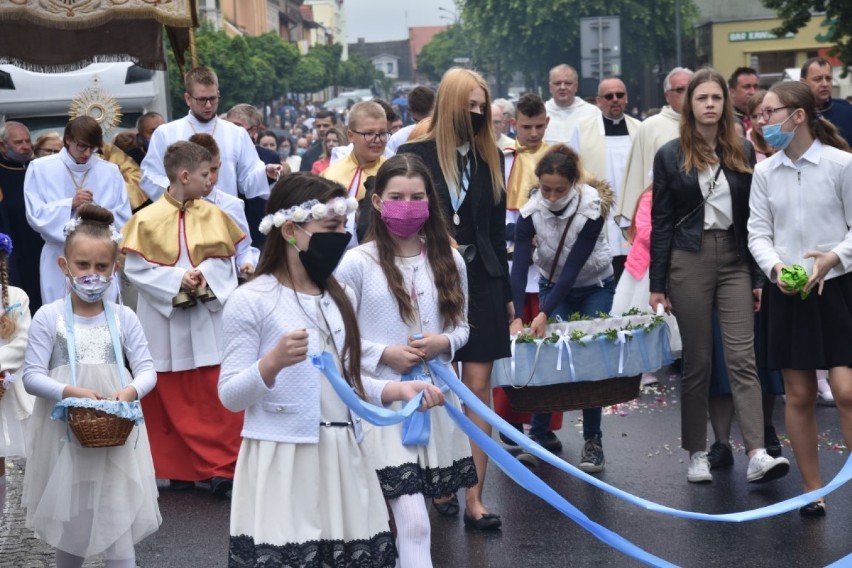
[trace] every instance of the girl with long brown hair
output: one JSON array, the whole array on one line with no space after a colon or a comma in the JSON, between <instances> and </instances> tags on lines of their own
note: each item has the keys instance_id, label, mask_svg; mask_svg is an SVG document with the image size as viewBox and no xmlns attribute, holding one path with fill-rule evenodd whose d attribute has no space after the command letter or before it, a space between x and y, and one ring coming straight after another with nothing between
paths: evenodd
<instances>
[{"instance_id":1,"label":"girl with long brown hair","mask_svg":"<svg viewBox=\"0 0 852 568\"><path fill-rule=\"evenodd\" d=\"M654 159L653 182L650 277L650 306L655 311L660 304L677 318L683 346L682 421L682 446L691 455L686 480L697 483L712 481L707 453L707 421L713 350L712 314L715 307L718 313L735 407L750 460L747 473L748 482L768 481L785 475L789 469L789 462L783 457L772 458L765 450L760 384L756 370L754 352L753 312L759 309L761 280L748 251L746 225L749 214L748 203L754 157L752 145L738 136L734 127L735 120L727 86L723 77L713 69L705 68L695 73L689 82L681 115L680 136L661 147Z\"/></svg>"},{"instance_id":2,"label":"girl with long brown hair","mask_svg":"<svg viewBox=\"0 0 852 568\"><path fill-rule=\"evenodd\" d=\"M487 84L481 75L469 69L453 68L446 72L437 91L434 112L425 137L400 147L399 153L414 153L423 160L433 180L444 216L448 220L452 236L458 244L475 247L475 253L467 268L470 336L467 345L454 354L454 359L461 363L461 379L486 404L491 405L490 378L494 360L509 357L509 324L514 318L505 241L505 194L502 170L502 157L494 141L491 111L491 99ZM501 526L500 516L488 511L481 499L488 457L474 444L472 448L479 483L466 491L465 520L468 526L481 530L495 530ZM475 413L468 413L469 418L490 435L491 427Z\"/></svg>"},{"instance_id":3,"label":"girl with long brown hair","mask_svg":"<svg viewBox=\"0 0 852 568\"><path fill-rule=\"evenodd\" d=\"M383 381L361 376L361 363L375 357L371 347L362 347L354 308L347 290L331 275L351 238L344 230L346 218L358 206L341 185L310 174L294 174L280 179L273 187L260 228L268 237L253 280L234 291L226 304L224 316L224 353L218 391L223 404L232 411L245 410L243 437L235 473L231 511L230 566L254 566L266 555L287 559L292 564L348 565L356 560L363 566L394 567L396 559L385 503L369 456L361 444L361 420L353 415L306 356L324 351L331 353L342 376L360 396L378 404L410 399L423 390L426 408L444 401L440 389L428 383Z\"/></svg>"},{"instance_id":4,"label":"girl with long brown hair","mask_svg":"<svg viewBox=\"0 0 852 568\"><path fill-rule=\"evenodd\" d=\"M786 395L785 415L787 430L806 492L821 488L815 406L817 394L817 370L827 368L847 447L852 447L852 355L849 349L849 338L852 333L852 184L852 154L834 126L817 113L815 99L806 84L791 81L775 84L764 98L760 121L766 141L778 152L756 167L750 200L751 214L748 223L750 249L758 265L769 279L763 292L766 309L761 311L761 358L768 368L781 369ZM784 277L786 271L798 265L806 271L807 280L802 290L796 289ZM800 508L802 516L825 516L825 501L821 499Z\"/></svg>"},{"instance_id":5,"label":"girl with long brown hair","mask_svg":"<svg viewBox=\"0 0 852 568\"><path fill-rule=\"evenodd\" d=\"M438 357L449 363L453 354L467 342L469 331L466 316L466 270L461 255L452 248L449 235L429 173L420 159L410 154L402 154L391 158L381 166L374 181L369 212L370 222L366 243L347 253L335 275L354 292L358 306L357 314L363 344L377 347L371 352L379 357L363 360L363 373L380 379L397 380L424 374L423 361ZM458 510L455 491L476 484L476 472L467 438L444 411L431 412L431 433L427 444L404 446L402 426L375 428L366 433L380 484L393 512L401 565L408 567L431 567L429 513L423 496L432 497L439 511ZM458 398L451 393L447 395L448 403L460 408Z\"/></svg>"}]
</instances>

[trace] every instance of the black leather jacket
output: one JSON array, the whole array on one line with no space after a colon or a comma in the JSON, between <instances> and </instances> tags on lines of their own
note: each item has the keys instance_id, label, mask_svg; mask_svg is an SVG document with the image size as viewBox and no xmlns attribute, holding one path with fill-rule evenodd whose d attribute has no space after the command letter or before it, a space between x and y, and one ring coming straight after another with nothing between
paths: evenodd
<instances>
[{"instance_id":1,"label":"black leather jacket","mask_svg":"<svg viewBox=\"0 0 852 568\"><path fill-rule=\"evenodd\" d=\"M655 156L653 170L652 222L649 275L651 292L667 293L667 285L671 254L674 248L690 251L700 251L704 224L703 194L699 185L697 171L683 172L684 157L679 138L662 145ZM748 249L747 223L749 215L749 199L752 174L733 171L722 165L731 192L734 234L740 258L747 262L752 270L753 288L762 287L765 279L757 268ZM755 164L755 155L752 145L743 139L744 149L751 164Z\"/></svg>"}]
</instances>

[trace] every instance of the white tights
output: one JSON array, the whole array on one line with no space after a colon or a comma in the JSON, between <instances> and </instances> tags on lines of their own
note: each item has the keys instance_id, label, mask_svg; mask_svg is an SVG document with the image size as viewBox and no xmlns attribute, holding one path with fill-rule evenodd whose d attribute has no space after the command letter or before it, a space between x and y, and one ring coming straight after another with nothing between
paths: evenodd
<instances>
[{"instance_id":1,"label":"white tights","mask_svg":"<svg viewBox=\"0 0 852 568\"><path fill-rule=\"evenodd\" d=\"M399 561L398 565L402 568L431 568L431 527L425 500L422 494L400 496L388 501L392 510L397 531L397 548L399 555Z\"/></svg>"},{"instance_id":2,"label":"white tights","mask_svg":"<svg viewBox=\"0 0 852 568\"><path fill-rule=\"evenodd\" d=\"M56 548L56 568L81 568L86 558L73 555ZM136 568L135 557L126 559L105 560L106 568Z\"/></svg>"}]
</instances>

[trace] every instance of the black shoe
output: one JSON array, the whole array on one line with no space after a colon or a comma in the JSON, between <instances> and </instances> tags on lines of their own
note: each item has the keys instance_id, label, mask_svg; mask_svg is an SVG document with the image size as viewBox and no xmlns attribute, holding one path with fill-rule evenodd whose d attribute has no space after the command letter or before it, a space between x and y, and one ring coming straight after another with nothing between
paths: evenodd
<instances>
[{"instance_id":1,"label":"black shoe","mask_svg":"<svg viewBox=\"0 0 852 568\"><path fill-rule=\"evenodd\" d=\"M540 435L530 434L529 438L553 454L561 452L563 447L561 442L552 431L547 431Z\"/></svg>"},{"instance_id":2,"label":"black shoe","mask_svg":"<svg viewBox=\"0 0 852 568\"><path fill-rule=\"evenodd\" d=\"M804 517L824 517L826 514L826 510L825 501L820 500L808 504L800 508L799 511L800 515Z\"/></svg>"},{"instance_id":3,"label":"black shoe","mask_svg":"<svg viewBox=\"0 0 852 568\"><path fill-rule=\"evenodd\" d=\"M493 531L498 529L502 526L502 521L499 515L490 513L483 514L480 518L476 519L467 515L466 510L463 516L464 525L469 528L481 531Z\"/></svg>"},{"instance_id":4,"label":"black shoe","mask_svg":"<svg viewBox=\"0 0 852 568\"><path fill-rule=\"evenodd\" d=\"M765 441L764 446L767 453L772 457L780 457L782 454L782 447L774 426L766 426L764 429L764 433Z\"/></svg>"},{"instance_id":5,"label":"black shoe","mask_svg":"<svg viewBox=\"0 0 852 568\"><path fill-rule=\"evenodd\" d=\"M605 461L600 434L595 436L585 441L581 456L581 459L578 465L579 469L587 473L597 473L603 470Z\"/></svg>"},{"instance_id":6,"label":"black shoe","mask_svg":"<svg viewBox=\"0 0 852 568\"><path fill-rule=\"evenodd\" d=\"M233 487L233 480L223 477L213 477L210 481L210 490L212 494L217 496L228 497Z\"/></svg>"},{"instance_id":7,"label":"black shoe","mask_svg":"<svg viewBox=\"0 0 852 568\"><path fill-rule=\"evenodd\" d=\"M516 456L519 462L520 462L527 467L532 469L538 466L539 462L538 458L531 454L522 451Z\"/></svg>"},{"instance_id":8,"label":"black shoe","mask_svg":"<svg viewBox=\"0 0 852 568\"><path fill-rule=\"evenodd\" d=\"M173 479L169 479L169 488L173 490L181 490L179 491L193 490L195 487L195 483L192 481L181 480Z\"/></svg>"},{"instance_id":9,"label":"black shoe","mask_svg":"<svg viewBox=\"0 0 852 568\"><path fill-rule=\"evenodd\" d=\"M707 454L707 458L710 464L710 468L713 469L727 468L733 466L734 461L732 451L730 447L719 442L714 442Z\"/></svg>"},{"instance_id":10,"label":"black shoe","mask_svg":"<svg viewBox=\"0 0 852 568\"><path fill-rule=\"evenodd\" d=\"M441 516L454 517L458 515L459 511L459 503L457 495L453 494L448 501L437 501L432 498L432 505Z\"/></svg>"}]
</instances>

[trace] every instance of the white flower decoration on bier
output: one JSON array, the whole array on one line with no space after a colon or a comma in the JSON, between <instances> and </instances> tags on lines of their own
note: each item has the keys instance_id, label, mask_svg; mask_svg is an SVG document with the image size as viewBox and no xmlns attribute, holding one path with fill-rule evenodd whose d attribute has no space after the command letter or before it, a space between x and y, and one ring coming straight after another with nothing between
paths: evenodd
<instances>
[{"instance_id":1,"label":"white flower decoration on bier","mask_svg":"<svg viewBox=\"0 0 852 568\"><path fill-rule=\"evenodd\" d=\"M301 204L266 215L259 224L260 233L269 234L273 227L279 228L289 220L298 223L324 219L334 216L352 214L358 207L358 201L352 197L337 197L326 203L313 199Z\"/></svg>"},{"instance_id":2,"label":"white flower decoration on bier","mask_svg":"<svg viewBox=\"0 0 852 568\"><path fill-rule=\"evenodd\" d=\"M63 231L66 238L76 231L76 229L84 222L80 217L76 217L69 220L64 226ZM123 239L123 237L114 224L110 224L108 227L110 234L110 240L119 245Z\"/></svg>"}]
</instances>

